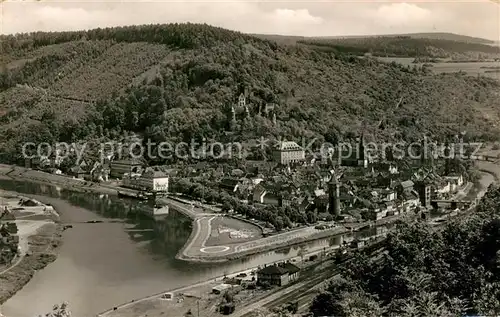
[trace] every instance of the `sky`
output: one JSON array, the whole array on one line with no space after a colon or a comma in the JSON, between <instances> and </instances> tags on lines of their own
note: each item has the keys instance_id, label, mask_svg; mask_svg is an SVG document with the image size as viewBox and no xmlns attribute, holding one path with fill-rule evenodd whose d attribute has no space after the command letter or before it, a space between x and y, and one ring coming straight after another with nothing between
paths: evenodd
<instances>
[{"instance_id":1,"label":"sky","mask_svg":"<svg viewBox=\"0 0 500 317\"><path fill-rule=\"evenodd\" d=\"M101 27L141 24L182 22L205 23L247 33L280 34L284 35L317 36L369 35L425 32L448 32L491 39L496 41L500 40L500 5L487 0L468 0L429 1L423 0L410 2L398 1L366 1L352 0L348 1L330 0L306 1L249 1L237 0L209 1L175 0L168 1L120 0L97 1L93 0L67 1L33 0L7 0L1 4L0 25L0 33L9 34L22 32L79 30Z\"/></svg>"}]
</instances>

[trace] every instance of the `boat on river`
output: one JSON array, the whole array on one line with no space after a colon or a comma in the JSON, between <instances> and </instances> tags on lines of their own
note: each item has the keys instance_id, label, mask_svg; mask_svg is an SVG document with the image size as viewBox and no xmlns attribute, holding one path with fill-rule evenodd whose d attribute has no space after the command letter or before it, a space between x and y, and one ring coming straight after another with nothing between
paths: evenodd
<instances>
[{"instance_id":1,"label":"boat on river","mask_svg":"<svg viewBox=\"0 0 500 317\"><path fill-rule=\"evenodd\" d=\"M130 198L144 200L148 200L150 195L146 194L147 193L137 192L137 193L125 191L117 191L118 193L118 197L125 198Z\"/></svg>"}]
</instances>

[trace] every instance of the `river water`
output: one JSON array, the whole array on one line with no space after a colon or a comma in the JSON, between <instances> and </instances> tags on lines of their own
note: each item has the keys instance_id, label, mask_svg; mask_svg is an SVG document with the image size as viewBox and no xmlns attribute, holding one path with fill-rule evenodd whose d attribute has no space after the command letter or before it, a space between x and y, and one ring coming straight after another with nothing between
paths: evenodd
<instances>
[{"instance_id":1,"label":"river water","mask_svg":"<svg viewBox=\"0 0 500 317\"><path fill-rule=\"evenodd\" d=\"M31 281L21 290L1 307L1 312L8 317L29 317L48 312L54 304L68 301L75 317L89 317L112 307L131 300L231 273L297 256L300 249L310 252L322 250L340 245L343 241L353 239L353 234L320 240L221 264L194 264L176 260L175 255L187 240L191 232L191 220L172 210L168 216L154 220L143 215L147 207L143 202L99 194L71 192L54 186L0 179L0 188L33 195L42 202L52 204L60 214L62 222L73 224L73 228L66 230L63 234L64 242L60 248L58 258L44 269L36 273ZM372 236L388 228L372 228L354 234L365 237ZM487 186L494 180L489 174L482 181L482 186ZM104 220L102 223L84 223L90 220Z\"/></svg>"},{"instance_id":2,"label":"river water","mask_svg":"<svg viewBox=\"0 0 500 317\"><path fill-rule=\"evenodd\" d=\"M297 256L301 248L310 252L342 244L343 238L339 236L291 247L221 264L194 264L176 260L175 256L188 239L192 225L190 219L174 211L170 212L168 216L154 220L143 215L148 206L143 202L99 194L72 192L53 186L0 179L0 188L33 195L38 200L53 205L60 214L62 223L72 223L74 227L63 232L64 242L60 248L58 258L44 269L36 273L31 281L21 290L1 307L1 312L9 317L29 317L50 311L53 305L65 301L69 302L74 315L78 317L91 316L117 305L138 298L231 273ZM366 231L355 234L367 236L372 234L376 231ZM102 220L102 223L84 223L90 220Z\"/></svg>"}]
</instances>

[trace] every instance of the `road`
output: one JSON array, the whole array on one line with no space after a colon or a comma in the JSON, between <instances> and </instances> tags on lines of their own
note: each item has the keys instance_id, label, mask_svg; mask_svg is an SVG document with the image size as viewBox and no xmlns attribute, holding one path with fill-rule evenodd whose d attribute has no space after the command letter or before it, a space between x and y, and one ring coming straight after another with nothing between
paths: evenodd
<instances>
[{"instance_id":1,"label":"road","mask_svg":"<svg viewBox=\"0 0 500 317\"><path fill-rule=\"evenodd\" d=\"M18 246L19 252L15 258L15 261L7 268L1 271L0 270L0 275L4 274L15 268L23 259L29 251L29 243L28 238L36 233L36 231L44 225L53 222L39 220L35 221L23 220L13 221L18 225L19 247Z\"/></svg>"},{"instance_id":2,"label":"road","mask_svg":"<svg viewBox=\"0 0 500 317\"><path fill-rule=\"evenodd\" d=\"M322 285L335 278L338 276L336 269L332 270L327 270L322 273L316 275L307 280L286 288L264 298L235 312L232 316L237 317L247 317L252 312L257 311L262 308L270 309L278 307L291 301L299 301L299 310L303 311L307 309L313 299L316 295L316 289L321 289ZM463 191L466 192L470 189L467 184ZM465 213L475 208L475 206L471 206ZM441 224L436 224L436 229L443 226ZM477 194L481 197L481 192ZM491 173L494 171L488 171Z\"/></svg>"}]
</instances>

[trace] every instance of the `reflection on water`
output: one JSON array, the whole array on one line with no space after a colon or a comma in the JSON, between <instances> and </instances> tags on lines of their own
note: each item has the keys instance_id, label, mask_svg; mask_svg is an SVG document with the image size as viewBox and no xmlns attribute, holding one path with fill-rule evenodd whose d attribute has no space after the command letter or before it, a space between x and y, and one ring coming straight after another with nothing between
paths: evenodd
<instances>
[{"instance_id":1,"label":"reflection on water","mask_svg":"<svg viewBox=\"0 0 500 317\"><path fill-rule=\"evenodd\" d=\"M187 240L191 232L191 220L172 209L168 215L153 219L144 215L150 207L147 202L121 199L117 197L93 193L72 192L53 186L0 179L0 188L17 192L42 196L60 212L62 222L74 223L73 229L64 232L64 241L57 260L41 271L17 294L2 307L2 312L11 317L23 317L49 310L54 303L65 300L69 302L75 315L91 315L130 300L234 272L300 255L300 249L310 252L320 251L353 239L352 234L319 240L298 246L293 246L222 264L194 264L176 260L175 255ZM121 223L108 223L88 224L84 221L107 219L120 219ZM361 237L369 236L377 233L376 227L354 234ZM37 298L36 305L25 305L30 298Z\"/></svg>"}]
</instances>

